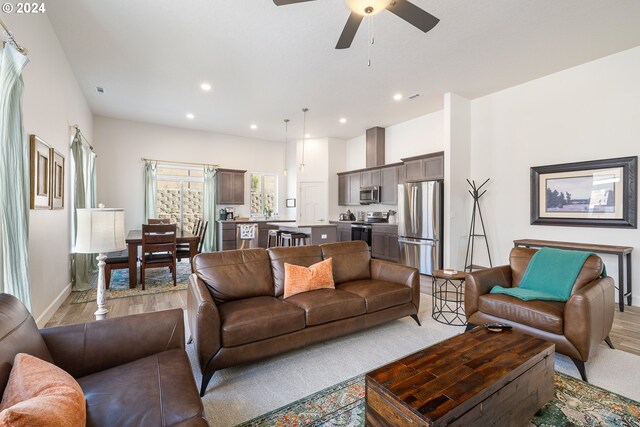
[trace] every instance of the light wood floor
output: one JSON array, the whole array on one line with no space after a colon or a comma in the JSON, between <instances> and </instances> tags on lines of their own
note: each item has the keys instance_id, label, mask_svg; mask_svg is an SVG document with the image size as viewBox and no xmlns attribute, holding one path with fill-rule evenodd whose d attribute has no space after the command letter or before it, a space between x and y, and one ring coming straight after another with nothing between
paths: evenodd
<instances>
[{"instance_id":1,"label":"light wood floor","mask_svg":"<svg viewBox=\"0 0 640 427\"><path fill-rule=\"evenodd\" d=\"M176 308L186 309L187 291L183 290L152 295L147 295L121 299L107 300L107 307L109 311L108 317L116 317L133 314ZM640 307L626 307L625 312L620 313L616 304L613 327L610 336L615 348L640 356ZM95 302L83 304L71 304L72 294L57 311L47 324L46 327L78 323L94 320ZM431 279L423 277L421 281L421 292L431 294Z\"/></svg>"}]
</instances>

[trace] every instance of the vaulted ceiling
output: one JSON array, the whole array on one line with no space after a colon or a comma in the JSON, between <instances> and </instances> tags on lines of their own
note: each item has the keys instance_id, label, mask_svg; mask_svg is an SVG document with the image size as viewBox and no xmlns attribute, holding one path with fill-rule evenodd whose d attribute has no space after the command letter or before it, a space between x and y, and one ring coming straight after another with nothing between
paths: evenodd
<instances>
[{"instance_id":1,"label":"vaulted ceiling","mask_svg":"<svg viewBox=\"0 0 640 427\"><path fill-rule=\"evenodd\" d=\"M623 50L640 45L640 2L631 0L411 0L440 19L439 25L425 34L386 10L374 17L372 23L363 22L350 49L334 49L350 11L343 0L318 0L278 7L270 0L108 0L58 0L47 3L47 13L91 108L96 115L272 140L284 140L284 118L291 119L289 137L302 136L302 107L309 107L307 132L315 137L353 138L373 126L390 126L443 108L443 93L451 92L472 99ZM213 88L206 93L199 86L207 81ZM367 43L370 24L375 44ZM394 94L403 94L401 101L392 100ZM104 87L104 94L97 93L96 86Z\"/></svg>"}]
</instances>

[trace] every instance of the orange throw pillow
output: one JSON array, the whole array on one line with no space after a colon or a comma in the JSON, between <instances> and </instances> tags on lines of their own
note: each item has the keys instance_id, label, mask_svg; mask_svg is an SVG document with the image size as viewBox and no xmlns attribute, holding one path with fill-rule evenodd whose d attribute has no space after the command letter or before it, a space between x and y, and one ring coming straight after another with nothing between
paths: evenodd
<instances>
[{"instance_id":1,"label":"orange throw pillow","mask_svg":"<svg viewBox=\"0 0 640 427\"><path fill-rule=\"evenodd\" d=\"M0 426L20 427L24 426L37 427L65 427L86 426L86 405L83 391L75 379L65 371L52 364L27 354L19 353L15 357L13 366L0 405Z\"/></svg>"},{"instance_id":2,"label":"orange throw pillow","mask_svg":"<svg viewBox=\"0 0 640 427\"><path fill-rule=\"evenodd\" d=\"M313 290L325 288L335 289L335 284L333 279L332 264L332 258L319 262L308 267L301 266L285 263L284 298L287 298L296 294Z\"/></svg>"}]
</instances>

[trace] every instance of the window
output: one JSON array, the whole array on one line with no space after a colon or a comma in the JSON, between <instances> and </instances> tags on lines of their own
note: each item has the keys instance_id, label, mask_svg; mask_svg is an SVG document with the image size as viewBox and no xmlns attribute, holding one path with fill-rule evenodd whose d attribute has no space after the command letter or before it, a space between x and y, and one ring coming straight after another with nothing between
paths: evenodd
<instances>
[{"instance_id":1,"label":"window","mask_svg":"<svg viewBox=\"0 0 640 427\"><path fill-rule=\"evenodd\" d=\"M156 207L158 218L166 218L183 230L192 231L197 220L202 218L203 212L203 200L204 172L202 168L178 165L158 165L157 178Z\"/></svg>"},{"instance_id":2,"label":"window","mask_svg":"<svg viewBox=\"0 0 640 427\"><path fill-rule=\"evenodd\" d=\"M250 191L251 203L251 216L271 216L275 213L278 206L277 179L277 174L265 174L251 173L251 187Z\"/></svg>"}]
</instances>

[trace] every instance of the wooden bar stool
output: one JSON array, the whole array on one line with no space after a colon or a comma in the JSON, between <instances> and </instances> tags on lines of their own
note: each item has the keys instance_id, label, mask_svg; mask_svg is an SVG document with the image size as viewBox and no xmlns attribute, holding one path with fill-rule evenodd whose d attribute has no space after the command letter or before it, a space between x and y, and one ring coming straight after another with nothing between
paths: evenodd
<instances>
[{"instance_id":1,"label":"wooden bar stool","mask_svg":"<svg viewBox=\"0 0 640 427\"><path fill-rule=\"evenodd\" d=\"M293 246L292 242L292 233L288 232L282 232L280 236L280 245L283 246Z\"/></svg>"},{"instance_id":2,"label":"wooden bar stool","mask_svg":"<svg viewBox=\"0 0 640 427\"><path fill-rule=\"evenodd\" d=\"M281 236L282 232L279 230L274 229L268 231L268 235L267 248L273 247L276 246L281 246Z\"/></svg>"},{"instance_id":3,"label":"wooden bar stool","mask_svg":"<svg viewBox=\"0 0 640 427\"><path fill-rule=\"evenodd\" d=\"M291 234L291 238L293 246L305 246L306 244L307 235L308 234L295 232Z\"/></svg>"}]
</instances>

